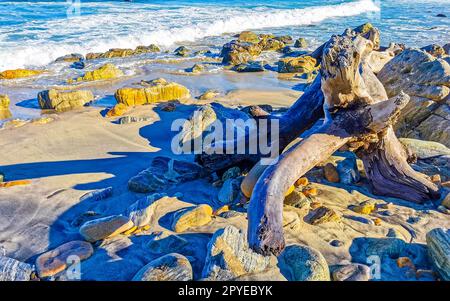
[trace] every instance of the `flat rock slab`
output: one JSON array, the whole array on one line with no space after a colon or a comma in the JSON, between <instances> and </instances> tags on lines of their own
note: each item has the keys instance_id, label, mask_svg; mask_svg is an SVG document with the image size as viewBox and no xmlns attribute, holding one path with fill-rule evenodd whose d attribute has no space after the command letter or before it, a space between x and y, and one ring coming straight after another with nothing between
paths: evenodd
<instances>
[{"instance_id":1,"label":"flat rock slab","mask_svg":"<svg viewBox=\"0 0 450 301\"><path fill-rule=\"evenodd\" d=\"M128 217L117 215L115 215L89 221L82 225L80 229L80 233L86 240L90 242L94 242L100 240L117 235L124 232L128 230L134 226L132 221Z\"/></svg>"},{"instance_id":2,"label":"flat rock slab","mask_svg":"<svg viewBox=\"0 0 450 301\"><path fill-rule=\"evenodd\" d=\"M191 265L188 259L184 256L180 254L175 253L171 253L154 260L145 266L134 276L133 281L188 281L193 280L193 273Z\"/></svg>"},{"instance_id":3,"label":"flat rock slab","mask_svg":"<svg viewBox=\"0 0 450 301\"><path fill-rule=\"evenodd\" d=\"M40 278L44 278L53 276L63 271L68 267L69 261L72 257L75 260L80 261L88 258L92 255L94 251L92 246L90 243L83 241L73 241L64 244L60 246L55 249L42 254L37 258L36 262L36 266L38 274Z\"/></svg>"}]
</instances>

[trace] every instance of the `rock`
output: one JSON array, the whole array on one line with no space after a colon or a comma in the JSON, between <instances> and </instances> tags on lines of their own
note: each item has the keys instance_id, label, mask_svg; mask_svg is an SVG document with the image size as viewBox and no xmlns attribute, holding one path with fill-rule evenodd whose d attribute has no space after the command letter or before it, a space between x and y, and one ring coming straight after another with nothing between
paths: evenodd
<instances>
[{"instance_id":1,"label":"rock","mask_svg":"<svg viewBox=\"0 0 450 301\"><path fill-rule=\"evenodd\" d=\"M436 17L440 17L444 18L448 17L444 14L440 13L436 15Z\"/></svg>"},{"instance_id":2,"label":"rock","mask_svg":"<svg viewBox=\"0 0 450 301\"><path fill-rule=\"evenodd\" d=\"M210 100L215 98L221 94L216 90L208 90L198 97L199 100Z\"/></svg>"},{"instance_id":3,"label":"rock","mask_svg":"<svg viewBox=\"0 0 450 301\"><path fill-rule=\"evenodd\" d=\"M284 43L281 41L271 38L267 39L262 39L259 43L260 48L261 46L262 51L279 51L285 47L285 43Z\"/></svg>"},{"instance_id":4,"label":"rock","mask_svg":"<svg viewBox=\"0 0 450 301\"><path fill-rule=\"evenodd\" d=\"M263 65L262 62L256 62L252 61L244 64L240 64L233 67L233 69L234 71L243 73L246 72L262 72L265 70Z\"/></svg>"},{"instance_id":5,"label":"rock","mask_svg":"<svg viewBox=\"0 0 450 301\"><path fill-rule=\"evenodd\" d=\"M142 227L150 223L153 217L154 217L155 211L158 206L166 195L160 193L156 193L149 196L143 197L145 198L140 199L131 205L127 210L126 214L136 227Z\"/></svg>"},{"instance_id":6,"label":"rock","mask_svg":"<svg viewBox=\"0 0 450 301\"><path fill-rule=\"evenodd\" d=\"M149 46L139 46L135 48L134 54L152 53L158 52L162 51L161 50L158 46L154 44L150 44Z\"/></svg>"},{"instance_id":7,"label":"rock","mask_svg":"<svg viewBox=\"0 0 450 301\"><path fill-rule=\"evenodd\" d=\"M446 53L446 52L442 46L436 44L432 44L427 46L426 46L420 49L423 50L435 57L439 57L445 55Z\"/></svg>"},{"instance_id":8,"label":"rock","mask_svg":"<svg viewBox=\"0 0 450 301\"><path fill-rule=\"evenodd\" d=\"M218 194L218 199L221 204L226 205L230 205L234 203L238 196L240 191L240 185L241 181L239 181L236 179L226 179L224 183Z\"/></svg>"},{"instance_id":9,"label":"rock","mask_svg":"<svg viewBox=\"0 0 450 301\"><path fill-rule=\"evenodd\" d=\"M133 281L189 281L193 280L193 274L192 267L188 259L184 256L180 254L175 253L171 253L166 255L152 261L141 269L138 273L134 276Z\"/></svg>"},{"instance_id":10,"label":"rock","mask_svg":"<svg viewBox=\"0 0 450 301\"><path fill-rule=\"evenodd\" d=\"M333 183L337 183L341 181L340 180L339 174L335 166L331 163L327 163L323 168L324 176L326 180Z\"/></svg>"},{"instance_id":11,"label":"rock","mask_svg":"<svg viewBox=\"0 0 450 301\"><path fill-rule=\"evenodd\" d=\"M230 168L226 171L223 173L222 177L222 181L225 181L229 179L234 179L238 178L241 174L241 171L239 167L233 167L231 168Z\"/></svg>"},{"instance_id":12,"label":"rock","mask_svg":"<svg viewBox=\"0 0 450 301\"><path fill-rule=\"evenodd\" d=\"M12 79L25 78L34 76L42 74L45 71L41 70L19 69L16 69L14 70L7 70L0 73L0 79Z\"/></svg>"},{"instance_id":13,"label":"rock","mask_svg":"<svg viewBox=\"0 0 450 301\"><path fill-rule=\"evenodd\" d=\"M92 60L101 58L103 54L101 53L87 53L86 56L86 60Z\"/></svg>"},{"instance_id":14,"label":"rock","mask_svg":"<svg viewBox=\"0 0 450 301\"><path fill-rule=\"evenodd\" d=\"M371 277L370 276L370 269L368 266L361 264L350 264L346 265L342 265L332 268L332 277L333 281L369 281Z\"/></svg>"},{"instance_id":15,"label":"rock","mask_svg":"<svg viewBox=\"0 0 450 301\"><path fill-rule=\"evenodd\" d=\"M287 35L282 35L284 36L277 36L273 38L275 39L282 42L286 44L291 44L293 42L293 38L291 36Z\"/></svg>"},{"instance_id":16,"label":"rock","mask_svg":"<svg viewBox=\"0 0 450 301\"><path fill-rule=\"evenodd\" d=\"M248 246L245 233L233 226L228 226L223 229L216 231L207 246L207 255L202 273L202 277L211 280L217 280L222 281L231 280L235 278L246 274L262 272L269 266L271 258L260 255L252 251Z\"/></svg>"},{"instance_id":17,"label":"rock","mask_svg":"<svg viewBox=\"0 0 450 301\"><path fill-rule=\"evenodd\" d=\"M448 194L447 195L442 202L441 205L449 209L450 209L450 193Z\"/></svg>"},{"instance_id":18,"label":"rock","mask_svg":"<svg viewBox=\"0 0 450 301\"><path fill-rule=\"evenodd\" d=\"M70 66L70 68L79 69L80 69L80 70L85 68L86 66L86 62L84 61L79 61L72 63Z\"/></svg>"},{"instance_id":19,"label":"rock","mask_svg":"<svg viewBox=\"0 0 450 301\"><path fill-rule=\"evenodd\" d=\"M0 94L0 120L5 119L11 118L12 116L12 115L9 109L10 101L9 97L6 95L4 95Z\"/></svg>"},{"instance_id":20,"label":"rock","mask_svg":"<svg viewBox=\"0 0 450 301\"><path fill-rule=\"evenodd\" d=\"M308 197L313 197L318 195L318 191L317 188L308 188L310 189L305 189L302 191L305 196Z\"/></svg>"},{"instance_id":21,"label":"rock","mask_svg":"<svg viewBox=\"0 0 450 301\"><path fill-rule=\"evenodd\" d=\"M389 97L397 95L402 91L411 96L411 100L403 110L396 125L396 130L399 136L439 142L450 147L450 122L447 117L450 111L447 98L450 93L450 67L449 63L442 59L434 57L423 50L415 49L406 49L386 64L378 74L378 77L385 87Z\"/></svg>"},{"instance_id":22,"label":"rock","mask_svg":"<svg viewBox=\"0 0 450 301\"><path fill-rule=\"evenodd\" d=\"M74 256L77 261L81 261L90 257L94 252L92 245L90 243L83 241L71 241L60 246L52 250L42 254L36 259L36 266L38 274L40 278L44 278L53 276L65 270L71 262L69 257Z\"/></svg>"},{"instance_id":23,"label":"rock","mask_svg":"<svg viewBox=\"0 0 450 301\"><path fill-rule=\"evenodd\" d=\"M73 54L69 54L64 56L62 56L56 59L55 62L68 62L72 63L82 61L84 60L84 56L82 54L74 53Z\"/></svg>"},{"instance_id":24,"label":"rock","mask_svg":"<svg viewBox=\"0 0 450 301\"><path fill-rule=\"evenodd\" d=\"M241 109L241 111L247 114L251 117L254 118L258 118L262 116L267 116L273 111L273 107L270 105L249 105L251 106L247 106Z\"/></svg>"},{"instance_id":25,"label":"rock","mask_svg":"<svg viewBox=\"0 0 450 301\"><path fill-rule=\"evenodd\" d=\"M227 219L237 217L241 217L246 215L246 213L241 212L233 210L229 210L231 211L226 211L219 214L220 217Z\"/></svg>"},{"instance_id":26,"label":"rock","mask_svg":"<svg viewBox=\"0 0 450 301\"><path fill-rule=\"evenodd\" d=\"M107 187L107 188L95 190L84 195L80 198L80 200L81 202L86 201L99 201L107 198L113 195L113 188L111 187Z\"/></svg>"},{"instance_id":27,"label":"rock","mask_svg":"<svg viewBox=\"0 0 450 301\"><path fill-rule=\"evenodd\" d=\"M428 249L428 253L431 261L435 270L440 276L444 281L450 281L450 232L447 228L447 230L436 228L427 233L426 238Z\"/></svg>"},{"instance_id":28,"label":"rock","mask_svg":"<svg viewBox=\"0 0 450 301\"><path fill-rule=\"evenodd\" d=\"M128 87L118 89L115 94L115 97L118 103L122 103L128 106L132 106L148 104L190 98L190 91L185 87L177 83L167 81L163 79L156 79L149 82L144 82L140 84L145 86L140 88Z\"/></svg>"},{"instance_id":29,"label":"rock","mask_svg":"<svg viewBox=\"0 0 450 301\"><path fill-rule=\"evenodd\" d=\"M124 76L124 73L118 68L114 65L110 63L108 63L92 71L89 71L84 74L84 76L76 78L75 81L79 82L84 81L92 81L103 80L114 79L119 77Z\"/></svg>"},{"instance_id":30,"label":"rock","mask_svg":"<svg viewBox=\"0 0 450 301\"><path fill-rule=\"evenodd\" d=\"M308 46L307 42L305 38L300 38L296 40L294 44L294 47L299 48L306 48Z\"/></svg>"},{"instance_id":31,"label":"rock","mask_svg":"<svg viewBox=\"0 0 450 301\"><path fill-rule=\"evenodd\" d=\"M444 145L440 143L432 141L425 141L416 139L406 138L399 138L400 142L412 153L417 156L417 158L421 159L425 159L433 157L446 155L450 155L450 149Z\"/></svg>"},{"instance_id":32,"label":"rock","mask_svg":"<svg viewBox=\"0 0 450 301\"><path fill-rule=\"evenodd\" d=\"M189 244L189 241L178 235L172 235L167 232L164 232L156 235L152 235L153 239L149 241L146 245L146 249L147 249L153 254L165 254L173 252L178 252L180 251Z\"/></svg>"},{"instance_id":33,"label":"rock","mask_svg":"<svg viewBox=\"0 0 450 301\"><path fill-rule=\"evenodd\" d=\"M450 52L450 43L448 43L444 45L443 48L447 55L448 54L449 56Z\"/></svg>"},{"instance_id":34,"label":"rock","mask_svg":"<svg viewBox=\"0 0 450 301\"><path fill-rule=\"evenodd\" d=\"M199 64L195 64L194 66L185 70L187 72L193 73L197 74L203 72L205 69L204 65Z\"/></svg>"},{"instance_id":35,"label":"rock","mask_svg":"<svg viewBox=\"0 0 450 301\"><path fill-rule=\"evenodd\" d=\"M383 69L385 65L395 57L396 48L389 48L384 51L372 51L368 57L366 61L371 70L376 74L377 74ZM394 43L391 47L396 47Z\"/></svg>"},{"instance_id":36,"label":"rock","mask_svg":"<svg viewBox=\"0 0 450 301\"><path fill-rule=\"evenodd\" d=\"M217 120L217 115L215 111L211 105L204 105L192 113L188 121L184 124L182 129L179 135L179 141L180 151L183 150L183 147L188 146L191 150L192 143L196 139L200 138L200 136L204 137L208 132L208 128Z\"/></svg>"},{"instance_id":37,"label":"rock","mask_svg":"<svg viewBox=\"0 0 450 301\"><path fill-rule=\"evenodd\" d=\"M118 103L120 104L117 104L106 113L106 116L109 117L116 117L121 116L125 114L129 108L128 106L122 103Z\"/></svg>"},{"instance_id":38,"label":"rock","mask_svg":"<svg viewBox=\"0 0 450 301\"><path fill-rule=\"evenodd\" d=\"M39 106L43 109L51 109L60 112L66 111L82 107L86 104L94 100L94 96L92 92L88 90L64 91L59 91L54 89L43 91L38 93L38 98Z\"/></svg>"},{"instance_id":39,"label":"rock","mask_svg":"<svg viewBox=\"0 0 450 301\"><path fill-rule=\"evenodd\" d=\"M174 51L174 53L175 55L185 57L189 55L190 51L189 49L184 46L181 46L177 48Z\"/></svg>"},{"instance_id":40,"label":"rock","mask_svg":"<svg viewBox=\"0 0 450 301\"><path fill-rule=\"evenodd\" d=\"M295 190L292 193L285 197L284 202L285 205L289 205L299 209L303 209L307 212L309 211L311 202L302 192Z\"/></svg>"},{"instance_id":41,"label":"rock","mask_svg":"<svg viewBox=\"0 0 450 301\"><path fill-rule=\"evenodd\" d=\"M254 59L259 56L262 50L260 45L256 44L240 42L236 40L233 40L223 46L220 56L223 58L222 63L228 65L235 65L244 64Z\"/></svg>"},{"instance_id":42,"label":"rock","mask_svg":"<svg viewBox=\"0 0 450 301\"><path fill-rule=\"evenodd\" d=\"M344 246L344 242L334 239L336 240L332 240L330 243L331 246L336 247L340 247Z\"/></svg>"},{"instance_id":43,"label":"rock","mask_svg":"<svg viewBox=\"0 0 450 301\"><path fill-rule=\"evenodd\" d=\"M186 161L176 160L166 157L155 157L152 161L151 166L129 180L128 187L131 191L142 193L149 193L167 189L174 184L194 180L202 177L206 175L206 171L198 164Z\"/></svg>"},{"instance_id":44,"label":"rock","mask_svg":"<svg viewBox=\"0 0 450 301\"><path fill-rule=\"evenodd\" d=\"M372 212L376 210L376 203L369 201L365 201L360 204L355 206L352 206L351 209L353 211L361 214L368 215L372 213Z\"/></svg>"},{"instance_id":45,"label":"rock","mask_svg":"<svg viewBox=\"0 0 450 301\"><path fill-rule=\"evenodd\" d=\"M167 112L171 112L175 111L177 106L176 105L176 104L171 102L169 103L165 103L160 106L162 111Z\"/></svg>"},{"instance_id":46,"label":"rock","mask_svg":"<svg viewBox=\"0 0 450 301\"><path fill-rule=\"evenodd\" d=\"M260 37L256 34L250 31L242 31L238 36L238 41L241 42L251 43L255 44L259 42L260 41Z\"/></svg>"},{"instance_id":47,"label":"rock","mask_svg":"<svg viewBox=\"0 0 450 301\"><path fill-rule=\"evenodd\" d=\"M324 206L321 206L314 210L309 218L309 222L313 225L317 225L330 222L339 222L341 219L339 215L334 210Z\"/></svg>"},{"instance_id":48,"label":"rock","mask_svg":"<svg viewBox=\"0 0 450 301\"><path fill-rule=\"evenodd\" d=\"M303 56L299 57L289 57L280 59L278 63L278 73L297 73L306 74L311 73L317 69L316 65L317 63L316 59L310 56Z\"/></svg>"},{"instance_id":49,"label":"rock","mask_svg":"<svg viewBox=\"0 0 450 301\"><path fill-rule=\"evenodd\" d=\"M293 48L289 46L285 46L284 48L280 50L282 52L280 53L287 54L292 54L290 53L294 52Z\"/></svg>"},{"instance_id":50,"label":"rock","mask_svg":"<svg viewBox=\"0 0 450 301\"><path fill-rule=\"evenodd\" d=\"M92 220L87 222L80 227L80 233L86 241L93 242L115 236L128 230L134 226L132 221L127 217L118 215L110 216Z\"/></svg>"},{"instance_id":51,"label":"rock","mask_svg":"<svg viewBox=\"0 0 450 301\"><path fill-rule=\"evenodd\" d=\"M130 56L134 54L134 51L131 49L113 48L109 50L101 55L101 58L117 58L126 57Z\"/></svg>"},{"instance_id":52,"label":"rock","mask_svg":"<svg viewBox=\"0 0 450 301\"><path fill-rule=\"evenodd\" d=\"M184 209L178 212L174 216L172 226L173 231L178 233L183 232L191 228L196 227L202 226L208 224L212 219L213 209L208 205L204 204L194 207Z\"/></svg>"},{"instance_id":53,"label":"rock","mask_svg":"<svg viewBox=\"0 0 450 301\"><path fill-rule=\"evenodd\" d=\"M347 184L353 184L359 182L360 178L360 175L358 169L356 158L352 156L347 158L342 161L338 162L337 167L337 171L339 175L340 183Z\"/></svg>"},{"instance_id":54,"label":"rock","mask_svg":"<svg viewBox=\"0 0 450 301\"><path fill-rule=\"evenodd\" d=\"M125 116L120 118L119 118L117 122L120 124L129 124L139 122L153 121L153 117L145 116Z\"/></svg>"},{"instance_id":55,"label":"rock","mask_svg":"<svg viewBox=\"0 0 450 301\"><path fill-rule=\"evenodd\" d=\"M34 271L34 267L33 266L5 256L0 256L0 282L5 281L29 281L32 279L32 275Z\"/></svg>"},{"instance_id":56,"label":"rock","mask_svg":"<svg viewBox=\"0 0 450 301\"><path fill-rule=\"evenodd\" d=\"M280 267L286 277L290 281L329 281L330 277L328 264L322 254L318 251L310 247L301 245L290 245L281 253L278 259Z\"/></svg>"}]
</instances>

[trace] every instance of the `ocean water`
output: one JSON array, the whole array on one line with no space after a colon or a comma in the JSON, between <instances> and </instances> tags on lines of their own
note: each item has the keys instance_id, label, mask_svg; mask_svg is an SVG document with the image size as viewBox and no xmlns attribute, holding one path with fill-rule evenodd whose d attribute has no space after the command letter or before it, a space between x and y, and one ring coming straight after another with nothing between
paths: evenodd
<instances>
[{"instance_id":1,"label":"ocean water","mask_svg":"<svg viewBox=\"0 0 450 301\"><path fill-rule=\"evenodd\" d=\"M323 1L311 0L278 1L270 0L176 0L135 0L131 2L121 1L85 1L69 0L67 1L0 1L0 70L16 68L45 66L58 57L70 53L102 52L115 47L129 48L155 43L168 50L185 43L210 45L224 43L231 34L244 30L250 30L306 37L310 42L311 48L318 45L335 33L340 33L346 28L356 26L369 20L382 30L382 43L387 44L392 41L405 43L410 46L423 46L433 43L444 44L450 42L450 0L420 0L416 1L398 0L327 0ZM435 17L439 13L447 14L447 18Z\"/></svg>"}]
</instances>

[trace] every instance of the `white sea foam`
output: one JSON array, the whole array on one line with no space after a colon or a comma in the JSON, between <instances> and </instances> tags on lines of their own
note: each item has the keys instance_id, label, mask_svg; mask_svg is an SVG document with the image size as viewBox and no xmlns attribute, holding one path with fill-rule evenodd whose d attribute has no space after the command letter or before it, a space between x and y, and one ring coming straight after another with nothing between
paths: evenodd
<instances>
[{"instance_id":1,"label":"white sea foam","mask_svg":"<svg viewBox=\"0 0 450 301\"><path fill-rule=\"evenodd\" d=\"M366 13L379 11L379 7L371 0L361 0L337 5L318 6L299 9L278 9L266 7L253 8L219 7L214 6L196 7L179 7L167 9L158 9L153 5L143 5L141 10L137 10L136 6L129 8L122 6L113 5L107 9L100 7L95 15L83 15L76 17L42 21L35 21L15 26L11 26L8 30L0 29L0 70L25 67L42 66L52 62L55 58L70 53L102 52L114 47L133 48L139 45L146 45L154 43L167 48L179 42L193 42L202 38L250 29L255 30L269 28L307 25L320 22L330 18L352 16ZM12 38L12 33L19 35L24 38Z\"/></svg>"}]
</instances>

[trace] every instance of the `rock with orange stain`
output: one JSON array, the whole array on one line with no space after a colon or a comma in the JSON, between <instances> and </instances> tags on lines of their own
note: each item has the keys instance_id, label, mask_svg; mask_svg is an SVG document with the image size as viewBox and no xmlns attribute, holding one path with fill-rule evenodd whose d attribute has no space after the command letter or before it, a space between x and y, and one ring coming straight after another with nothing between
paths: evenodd
<instances>
[{"instance_id":1,"label":"rock with orange stain","mask_svg":"<svg viewBox=\"0 0 450 301\"><path fill-rule=\"evenodd\" d=\"M339 174L337 171L336 167L331 163L327 163L323 168L324 176L327 181L334 183L338 183L340 180Z\"/></svg>"},{"instance_id":2,"label":"rock with orange stain","mask_svg":"<svg viewBox=\"0 0 450 301\"><path fill-rule=\"evenodd\" d=\"M380 226L382 221L380 218L376 218L374 219L374 223L376 226Z\"/></svg>"},{"instance_id":3,"label":"rock with orange stain","mask_svg":"<svg viewBox=\"0 0 450 301\"><path fill-rule=\"evenodd\" d=\"M399 257L396 262L397 262L397 266L400 268L408 267L413 270L415 270L416 269L414 264L411 260L410 258L406 257Z\"/></svg>"},{"instance_id":4,"label":"rock with orange stain","mask_svg":"<svg viewBox=\"0 0 450 301\"><path fill-rule=\"evenodd\" d=\"M318 192L317 188L311 188L309 189L303 190L303 194L308 197L315 196L319 195L318 194Z\"/></svg>"},{"instance_id":5,"label":"rock with orange stain","mask_svg":"<svg viewBox=\"0 0 450 301\"><path fill-rule=\"evenodd\" d=\"M120 104L117 104L107 112L106 116L109 117L114 117L121 116L128 110L128 106L124 105L126 104L118 103Z\"/></svg>"},{"instance_id":6,"label":"rock with orange stain","mask_svg":"<svg viewBox=\"0 0 450 301\"><path fill-rule=\"evenodd\" d=\"M302 177L298 179L295 184L296 187L304 187L308 185L309 183L308 179L306 177Z\"/></svg>"},{"instance_id":7,"label":"rock with orange stain","mask_svg":"<svg viewBox=\"0 0 450 301\"><path fill-rule=\"evenodd\" d=\"M31 184L31 181L29 180L18 180L14 181L4 182L0 183L0 188L6 188L16 186L26 185Z\"/></svg>"}]
</instances>

